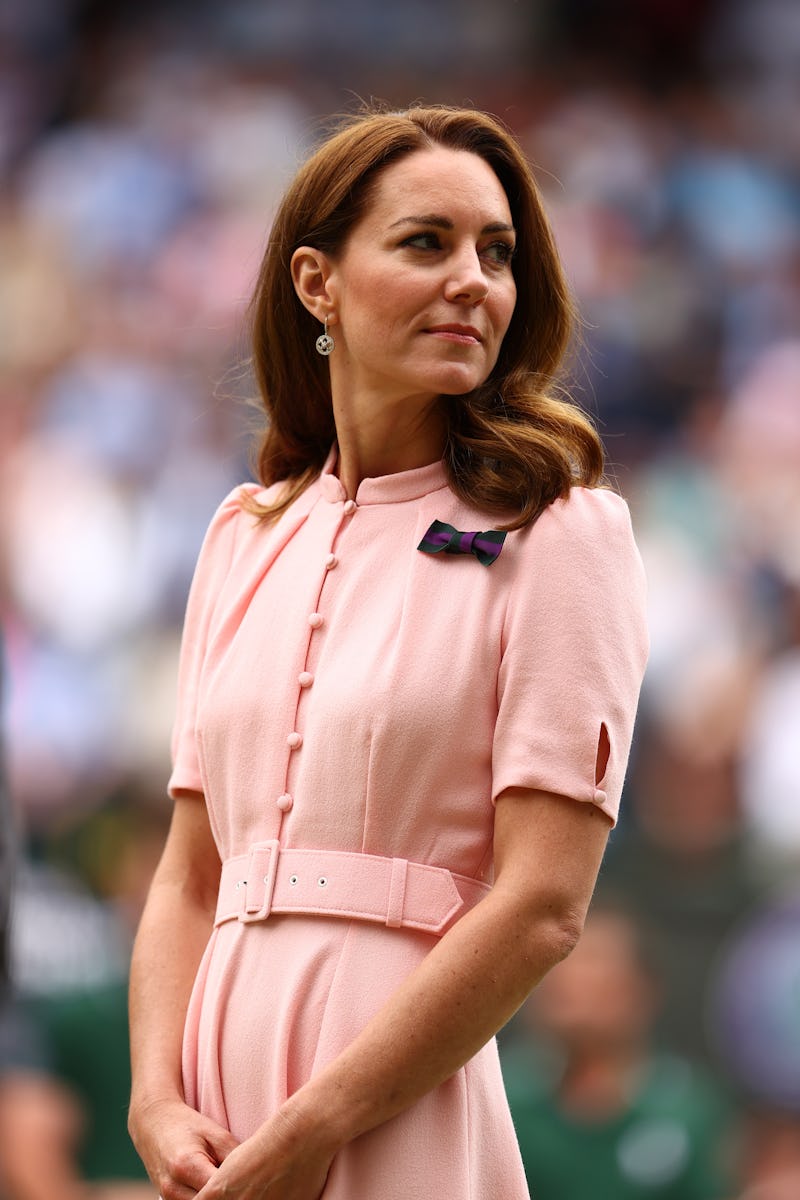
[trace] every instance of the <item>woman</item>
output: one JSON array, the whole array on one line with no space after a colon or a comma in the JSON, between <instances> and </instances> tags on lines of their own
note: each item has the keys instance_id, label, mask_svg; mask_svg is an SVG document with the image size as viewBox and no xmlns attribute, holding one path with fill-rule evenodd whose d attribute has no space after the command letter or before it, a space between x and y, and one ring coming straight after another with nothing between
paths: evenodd
<instances>
[{"instance_id":1,"label":"woman","mask_svg":"<svg viewBox=\"0 0 800 1200\"><path fill-rule=\"evenodd\" d=\"M550 394L570 331L571 309L554 245L529 168L512 138L491 119L473 111L417 108L405 113L372 113L347 123L301 170L276 217L254 299L255 367L269 423L258 458L262 485L237 489L216 512L201 553L187 611L174 742L174 820L141 924L131 972L134 1084L130 1120L133 1137L164 1200L228 1197L280 1200L388 1200L435 1195L442 1200L514 1200L528 1196L492 1038L546 971L571 949L579 933L619 798L646 652L641 569L624 502L596 485L603 465L599 441L586 419Z\"/></svg>"}]
</instances>

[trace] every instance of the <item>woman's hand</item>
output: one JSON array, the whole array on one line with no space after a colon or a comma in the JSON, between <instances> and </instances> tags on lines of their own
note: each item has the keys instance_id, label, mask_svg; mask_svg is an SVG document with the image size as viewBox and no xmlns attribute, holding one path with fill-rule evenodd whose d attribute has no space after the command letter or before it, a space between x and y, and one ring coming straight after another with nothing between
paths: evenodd
<instances>
[{"instance_id":1,"label":"woman's hand","mask_svg":"<svg viewBox=\"0 0 800 1200\"><path fill-rule=\"evenodd\" d=\"M192 1200L218 1172L218 1168L237 1147L237 1139L228 1131L177 1099L157 1101L140 1108L132 1108L129 1121L129 1130L134 1144L163 1200Z\"/></svg>"},{"instance_id":2,"label":"woman's hand","mask_svg":"<svg viewBox=\"0 0 800 1200\"><path fill-rule=\"evenodd\" d=\"M302 1130L298 1124L290 1121L284 1113L279 1112L269 1120L250 1138L230 1153L199 1193L196 1200L266 1200L318 1200L322 1195L335 1150L325 1138L313 1135L309 1129Z\"/></svg>"}]
</instances>

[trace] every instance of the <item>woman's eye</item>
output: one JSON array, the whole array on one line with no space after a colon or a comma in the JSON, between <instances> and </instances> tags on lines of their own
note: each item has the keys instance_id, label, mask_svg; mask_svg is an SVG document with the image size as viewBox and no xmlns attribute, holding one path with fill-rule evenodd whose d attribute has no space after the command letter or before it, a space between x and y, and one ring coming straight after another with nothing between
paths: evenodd
<instances>
[{"instance_id":1,"label":"woman's eye","mask_svg":"<svg viewBox=\"0 0 800 1200\"><path fill-rule=\"evenodd\" d=\"M481 251L482 256L485 257L498 264L507 264L511 262L514 252L514 247L510 242L502 241L490 244Z\"/></svg>"},{"instance_id":2,"label":"woman's eye","mask_svg":"<svg viewBox=\"0 0 800 1200\"><path fill-rule=\"evenodd\" d=\"M405 239L401 244L404 246L409 246L416 249L422 249L427 250L440 248L440 241L438 235L432 232L421 232Z\"/></svg>"},{"instance_id":3,"label":"woman's eye","mask_svg":"<svg viewBox=\"0 0 800 1200\"><path fill-rule=\"evenodd\" d=\"M499 240L477 250L480 257L494 265L507 265L512 259L514 252L514 244L505 240ZM438 233L433 231L422 231L406 238L401 242L401 246L424 251L440 251L446 247Z\"/></svg>"}]
</instances>

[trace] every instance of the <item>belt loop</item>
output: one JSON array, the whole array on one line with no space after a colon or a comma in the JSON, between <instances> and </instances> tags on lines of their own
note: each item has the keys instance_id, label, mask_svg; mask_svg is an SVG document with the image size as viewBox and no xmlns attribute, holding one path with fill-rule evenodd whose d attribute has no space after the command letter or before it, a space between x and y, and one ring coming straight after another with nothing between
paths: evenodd
<instances>
[{"instance_id":1,"label":"belt loop","mask_svg":"<svg viewBox=\"0 0 800 1200\"><path fill-rule=\"evenodd\" d=\"M396 928L402 926L407 876L409 863L406 859L392 858L389 891L385 923L387 927Z\"/></svg>"},{"instance_id":2,"label":"belt loop","mask_svg":"<svg viewBox=\"0 0 800 1200\"><path fill-rule=\"evenodd\" d=\"M278 867L279 845L277 838L266 842L255 843L250 849L247 866L247 876L242 889L242 900L238 915L239 922L248 923L266 919L270 914ZM263 887L263 901L256 909L252 908L249 897L259 895L259 887Z\"/></svg>"}]
</instances>

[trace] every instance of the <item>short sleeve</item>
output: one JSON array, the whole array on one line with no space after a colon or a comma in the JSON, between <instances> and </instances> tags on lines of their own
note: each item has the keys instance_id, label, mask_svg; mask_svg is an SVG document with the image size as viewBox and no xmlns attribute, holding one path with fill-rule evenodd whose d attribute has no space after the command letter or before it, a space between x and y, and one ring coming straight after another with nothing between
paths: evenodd
<instances>
[{"instance_id":1,"label":"short sleeve","mask_svg":"<svg viewBox=\"0 0 800 1200\"><path fill-rule=\"evenodd\" d=\"M167 790L173 798L181 791L203 791L195 734L198 688L208 642L209 631L218 600L233 559L237 530L242 513L240 497L243 489L239 485L228 495L218 508L207 530L198 558L188 598L180 650L176 711L171 740L172 770Z\"/></svg>"},{"instance_id":2,"label":"short sleeve","mask_svg":"<svg viewBox=\"0 0 800 1200\"><path fill-rule=\"evenodd\" d=\"M616 494L604 489L573 488L568 498L554 502L523 535L519 570L509 599L499 677L498 714L493 745L493 799L512 786L547 791L598 805L615 823L624 780L648 649L644 570L634 541L627 504Z\"/></svg>"}]
</instances>

